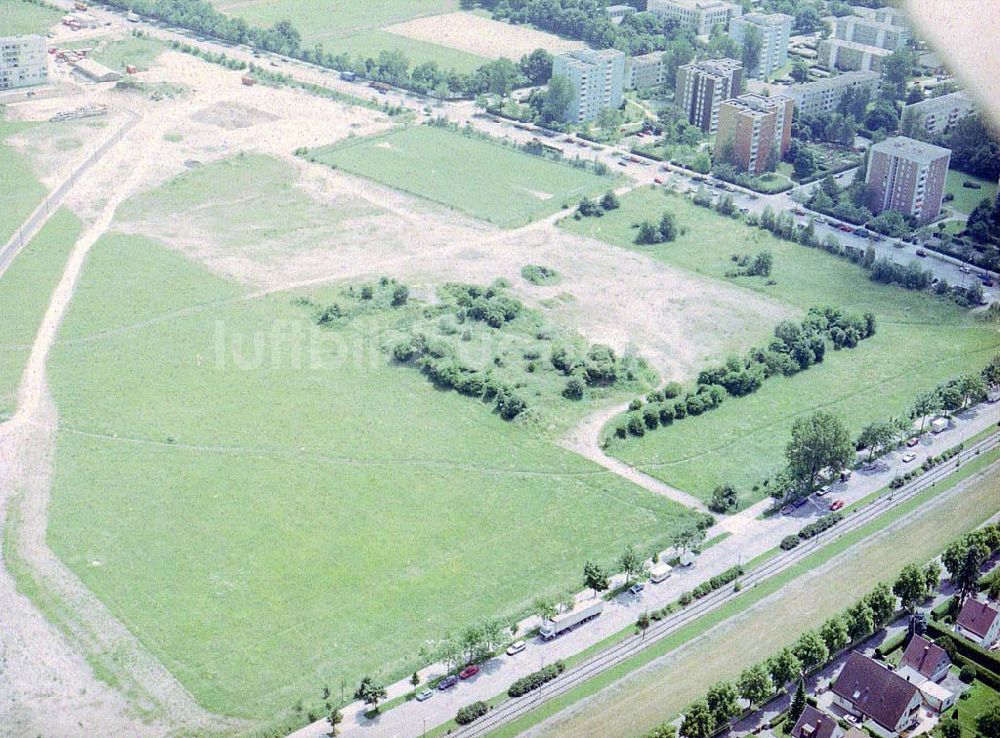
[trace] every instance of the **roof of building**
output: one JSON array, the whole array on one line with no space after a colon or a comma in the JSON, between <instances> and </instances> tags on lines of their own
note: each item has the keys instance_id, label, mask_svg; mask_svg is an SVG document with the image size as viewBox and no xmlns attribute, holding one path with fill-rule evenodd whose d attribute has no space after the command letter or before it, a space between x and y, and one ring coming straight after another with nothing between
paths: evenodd
<instances>
[{"instance_id":1,"label":"roof of building","mask_svg":"<svg viewBox=\"0 0 1000 738\"><path fill-rule=\"evenodd\" d=\"M693 10L702 10L730 6L737 6L737 4L726 0L663 0L663 4L676 6Z\"/></svg>"},{"instance_id":2,"label":"roof of building","mask_svg":"<svg viewBox=\"0 0 1000 738\"><path fill-rule=\"evenodd\" d=\"M850 702L862 714L887 729L894 730L904 715L917 692L917 687L875 661L854 650L850 655L832 687L834 694Z\"/></svg>"},{"instance_id":3,"label":"roof of building","mask_svg":"<svg viewBox=\"0 0 1000 738\"><path fill-rule=\"evenodd\" d=\"M870 738L867 734L858 727L851 727L841 738Z\"/></svg>"},{"instance_id":4,"label":"roof of building","mask_svg":"<svg viewBox=\"0 0 1000 738\"><path fill-rule=\"evenodd\" d=\"M112 69L89 58L84 58L77 61L73 64L74 68L89 77L96 80L104 80L121 79L121 74Z\"/></svg>"},{"instance_id":5,"label":"roof of building","mask_svg":"<svg viewBox=\"0 0 1000 738\"><path fill-rule=\"evenodd\" d=\"M808 704L791 731L791 737L796 738L831 738L837 730L838 723L834 717Z\"/></svg>"},{"instance_id":6,"label":"roof of building","mask_svg":"<svg viewBox=\"0 0 1000 738\"><path fill-rule=\"evenodd\" d=\"M922 111L929 110L936 110L964 104L970 105L974 105L973 101L969 93L963 90L935 97L931 97L924 100L906 105L906 108Z\"/></svg>"},{"instance_id":7,"label":"roof of building","mask_svg":"<svg viewBox=\"0 0 1000 738\"><path fill-rule=\"evenodd\" d=\"M755 25L766 26L779 26L794 21L794 17L781 13L775 13L767 14L758 12L744 13L743 15L733 20L741 22L748 22Z\"/></svg>"},{"instance_id":8,"label":"roof of building","mask_svg":"<svg viewBox=\"0 0 1000 738\"><path fill-rule=\"evenodd\" d=\"M871 150L893 156L898 156L922 163L927 164L946 156L950 156L950 150L945 148L903 136L896 136L884 140L871 146Z\"/></svg>"},{"instance_id":9,"label":"roof of building","mask_svg":"<svg viewBox=\"0 0 1000 738\"><path fill-rule=\"evenodd\" d=\"M808 82L789 85L789 92L799 92L804 93L829 88L834 88L864 81L868 82L877 81L880 77L880 73L870 70L859 70L845 72L835 76Z\"/></svg>"},{"instance_id":10,"label":"roof of building","mask_svg":"<svg viewBox=\"0 0 1000 738\"><path fill-rule=\"evenodd\" d=\"M893 53L892 51L887 49L857 42L834 38L821 40L820 46L826 45L849 49L882 57L887 56Z\"/></svg>"},{"instance_id":11,"label":"roof of building","mask_svg":"<svg viewBox=\"0 0 1000 738\"><path fill-rule=\"evenodd\" d=\"M919 685L918 688L922 694L935 699L943 704L952 696L952 692L939 684L927 679Z\"/></svg>"},{"instance_id":12,"label":"roof of building","mask_svg":"<svg viewBox=\"0 0 1000 738\"><path fill-rule=\"evenodd\" d=\"M984 637L993 625L995 620L1000 616L1000 612L988 603L980 601L970 597L966 601L956 620L956 624L980 637Z\"/></svg>"},{"instance_id":13,"label":"roof of building","mask_svg":"<svg viewBox=\"0 0 1000 738\"><path fill-rule=\"evenodd\" d=\"M950 664L950 660L944 649L919 635L914 635L907 647L900 662L900 668L909 667L919 674L928 679L935 675L941 668L943 664Z\"/></svg>"}]
</instances>

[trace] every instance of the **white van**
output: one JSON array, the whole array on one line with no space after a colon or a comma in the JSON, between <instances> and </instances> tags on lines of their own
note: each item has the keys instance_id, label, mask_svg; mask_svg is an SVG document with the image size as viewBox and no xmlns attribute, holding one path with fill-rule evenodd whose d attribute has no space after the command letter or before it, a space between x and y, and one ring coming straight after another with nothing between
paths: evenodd
<instances>
[{"instance_id":1,"label":"white van","mask_svg":"<svg viewBox=\"0 0 1000 738\"><path fill-rule=\"evenodd\" d=\"M668 565L669 564L661 563L651 567L649 574L651 582L655 584L659 583L670 577L673 568Z\"/></svg>"}]
</instances>

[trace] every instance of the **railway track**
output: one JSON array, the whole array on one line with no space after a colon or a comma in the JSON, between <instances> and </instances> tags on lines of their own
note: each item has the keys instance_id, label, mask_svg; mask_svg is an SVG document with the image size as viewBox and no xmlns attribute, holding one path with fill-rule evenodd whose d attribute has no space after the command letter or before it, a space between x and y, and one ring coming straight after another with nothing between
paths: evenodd
<instances>
[{"instance_id":1,"label":"railway track","mask_svg":"<svg viewBox=\"0 0 1000 738\"><path fill-rule=\"evenodd\" d=\"M947 478L963 463L1000 446L1000 433L996 433L964 450L955 458L930 470L903 487L879 498L849 514L842 522L788 552L784 552L740 578L740 591L727 587L715 591L673 615L650 626L642 636L636 636L612 646L570 669L538 690L521 697L508 700L471 725L450 732L451 738L472 738L484 735L527 714L541 705L566 693L590 679L618 665L707 614L740 596L743 592L780 574L803 560L827 544L862 527Z\"/></svg>"}]
</instances>

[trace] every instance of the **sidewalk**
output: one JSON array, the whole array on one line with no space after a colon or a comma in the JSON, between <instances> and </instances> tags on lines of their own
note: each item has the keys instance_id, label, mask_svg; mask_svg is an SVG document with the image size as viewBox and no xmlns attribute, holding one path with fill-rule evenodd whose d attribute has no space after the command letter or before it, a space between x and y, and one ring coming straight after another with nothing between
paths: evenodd
<instances>
[{"instance_id":1,"label":"sidewalk","mask_svg":"<svg viewBox=\"0 0 1000 738\"><path fill-rule=\"evenodd\" d=\"M806 524L827 513L830 501L841 499L850 505L885 487L899 473L918 466L929 456L937 455L1000 421L1000 404L979 406L962 414L951 428L936 436L927 433L916 448L896 451L884 457L873 471L855 473L848 482L835 484L823 500L812 499L789 516L778 515L763 521L756 518L773 503L766 499L735 515L725 517L708 532L708 539L727 531L730 536L702 553L691 568L675 570L672 576L661 584L648 584L641 596L621 595L607 603L601 616L590 623L550 642L529 641L526 651L513 657L498 656L483 664L480 674L443 693L435 690L432 698L424 703L406 702L370 721L364 717L366 707L358 701L343 708L342 735L381 738L413 737L452 718L460 707L504 693L513 681L559 659L565 659L632 625L642 612L657 609L676 600L684 592L737 564L743 564L777 546L785 536L795 534ZM316 738L327 734L330 726L324 721L319 721L294 733L292 738ZM405 695L414 689L407 679L388 686L389 699ZM443 664L434 664L419 671L422 685L445 672ZM520 634L540 625L536 616L519 623ZM904 465L900 459L907 450L916 453L917 460ZM622 574L612 578L612 588L623 581Z\"/></svg>"}]
</instances>

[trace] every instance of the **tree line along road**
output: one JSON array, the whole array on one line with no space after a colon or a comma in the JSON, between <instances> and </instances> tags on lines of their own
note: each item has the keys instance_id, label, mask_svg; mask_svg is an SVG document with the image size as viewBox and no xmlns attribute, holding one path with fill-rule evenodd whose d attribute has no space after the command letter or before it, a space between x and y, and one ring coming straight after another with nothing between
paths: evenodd
<instances>
[{"instance_id":1,"label":"tree line along road","mask_svg":"<svg viewBox=\"0 0 1000 738\"><path fill-rule=\"evenodd\" d=\"M454 730L449 734L455 738L471 738L484 735L527 714L541 705L566 693L590 679L616 666L711 612L741 596L746 590L766 582L807 558L825 545L861 528L945 480L965 462L1000 447L1000 431L961 451L954 464L950 461L933 468L915 480L899 489L883 495L849 515L839 524L792 550L778 555L740 578L740 591L728 586L713 592L672 616L650 626L643 636L636 636L612 646L570 669L535 692L502 703L474 723L464 728Z\"/></svg>"}]
</instances>

